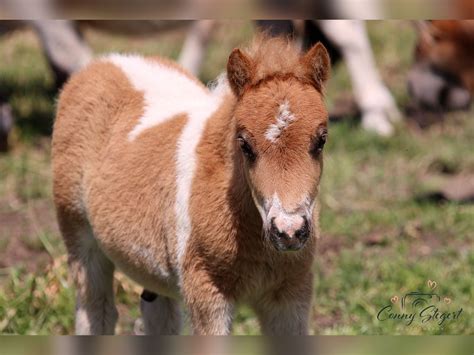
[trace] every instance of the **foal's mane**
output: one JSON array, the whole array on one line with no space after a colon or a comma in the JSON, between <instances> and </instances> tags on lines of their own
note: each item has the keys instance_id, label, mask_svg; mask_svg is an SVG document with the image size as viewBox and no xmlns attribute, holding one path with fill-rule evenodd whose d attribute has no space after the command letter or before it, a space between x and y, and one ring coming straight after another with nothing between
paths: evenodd
<instances>
[{"instance_id":1,"label":"foal's mane","mask_svg":"<svg viewBox=\"0 0 474 355\"><path fill-rule=\"evenodd\" d=\"M307 72L305 72L301 64L301 60L302 52L292 39L288 37L272 37L265 33L257 35L248 48L244 48L243 51L251 60L254 66L252 86L258 85L261 82L271 78L278 77L280 78L293 77L303 82L307 82Z\"/></svg>"}]
</instances>

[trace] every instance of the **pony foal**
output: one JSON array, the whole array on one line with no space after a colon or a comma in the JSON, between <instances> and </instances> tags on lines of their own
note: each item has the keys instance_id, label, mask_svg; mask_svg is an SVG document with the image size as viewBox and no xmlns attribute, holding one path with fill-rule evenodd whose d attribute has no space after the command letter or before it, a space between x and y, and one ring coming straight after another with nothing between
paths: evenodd
<instances>
[{"instance_id":1,"label":"pony foal","mask_svg":"<svg viewBox=\"0 0 474 355\"><path fill-rule=\"evenodd\" d=\"M327 135L327 114L323 101L322 88L329 71L329 59L325 48L319 43L303 54L285 39L260 37L246 50L235 49L228 59L226 79L211 91L174 63L163 59L113 55L92 63L68 82L60 97L53 137L54 198L60 227L68 252L70 269L77 289L76 334L113 334L117 316L113 292L113 275L115 266L144 287L141 303L145 332L149 334L175 334L180 332L181 319L178 303L181 298L188 309L193 332L197 334L230 334L232 313L236 302L246 302L254 308L264 334L306 334L313 289L312 265L318 228L318 210L316 202L322 169L322 151Z\"/></svg>"}]
</instances>

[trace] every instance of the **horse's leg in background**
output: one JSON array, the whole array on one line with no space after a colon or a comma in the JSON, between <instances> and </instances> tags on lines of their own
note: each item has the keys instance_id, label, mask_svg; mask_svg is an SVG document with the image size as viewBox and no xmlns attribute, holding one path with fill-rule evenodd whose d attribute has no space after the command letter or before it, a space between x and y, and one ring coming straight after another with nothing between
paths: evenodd
<instances>
[{"instance_id":1,"label":"horse's leg in background","mask_svg":"<svg viewBox=\"0 0 474 355\"><path fill-rule=\"evenodd\" d=\"M8 139L10 132L13 127L13 123L14 119L11 106L9 104L7 98L2 95L0 98L0 152L7 152L9 148L9 144ZM24 22L20 21L0 21L0 35L4 34L21 27L24 26ZM4 83L0 82L0 84L1 85Z\"/></svg>"},{"instance_id":2,"label":"horse's leg in background","mask_svg":"<svg viewBox=\"0 0 474 355\"><path fill-rule=\"evenodd\" d=\"M199 20L193 22L189 30L184 44L180 54L178 62L185 68L190 71L194 75L199 75L209 40L210 40L211 34L215 26L215 20Z\"/></svg>"},{"instance_id":3,"label":"horse's leg in background","mask_svg":"<svg viewBox=\"0 0 474 355\"><path fill-rule=\"evenodd\" d=\"M0 102L0 152L7 152L9 147L8 141L8 137L11 130L13 126L13 116L11 106L7 103Z\"/></svg>"},{"instance_id":4,"label":"horse's leg in background","mask_svg":"<svg viewBox=\"0 0 474 355\"><path fill-rule=\"evenodd\" d=\"M387 136L393 134L393 127L391 122L397 120L401 117L392 95L382 81L376 68L375 62L364 23L364 22L356 20L320 20L318 23L325 34L341 51L348 68L351 78L353 86L353 90L358 104L362 112L362 126L366 129L374 131L379 134Z\"/></svg>"},{"instance_id":5,"label":"horse's leg in background","mask_svg":"<svg viewBox=\"0 0 474 355\"><path fill-rule=\"evenodd\" d=\"M296 45L300 48L304 48L305 32L305 20L256 20L255 24L258 30L270 36L280 36L290 38L295 41Z\"/></svg>"},{"instance_id":6,"label":"horse's leg in background","mask_svg":"<svg viewBox=\"0 0 474 355\"><path fill-rule=\"evenodd\" d=\"M46 56L55 76L56 85L58 89L63 85L70 75L85 66L92 58L92 54L91 50L85 42L75 23L68 20L33 20L32 24L39 36Z\"/></svg>"},{"instance_id":7,"label":"horse's leg in background","mask_svg":"<svg viewBox=\"0 0 474 355\"><path fill-rule=\"evenodd\" d=\"M295 33L295 28L293 20L257 20L256 23L258 29L272 36L288 36L292 37Z\"/></svg>"}]
</instances>

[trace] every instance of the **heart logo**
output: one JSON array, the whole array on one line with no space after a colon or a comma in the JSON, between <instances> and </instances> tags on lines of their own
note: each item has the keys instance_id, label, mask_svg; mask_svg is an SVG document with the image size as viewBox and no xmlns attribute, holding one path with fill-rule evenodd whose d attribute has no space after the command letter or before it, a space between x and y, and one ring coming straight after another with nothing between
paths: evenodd
<instances>
[{"instance_id":1,"label":"heart logo","mask_svg":"<svg viewBox=\"0 0 474 355\"><path fill-rule=\"evenodd\" d=\"M450 304L452 300L450 298L446 297L445 296L444 301L446 304Z\"/></svg>"},{"instance_id":2,"label":"heart logo","mask_svg":"<svg viewBox=\"0 0 474 355\"><path fill-rule=\"evenodd\" d=\"M427 285L428 283L428 285L431 289L435 289L437 287L437 283L436 281L428 280Z\"/></svg>"},{"instance_id":3,"label":"heart logo","mask_svg":"<svg viewBox=\"0 0 474 355\"><path fill-rule=\"evenodd\" d=\"M394 295L396 296L393 296L390 300L393 304L397 303L399 299L398 296Z\"/></svg>"}]
</instances>

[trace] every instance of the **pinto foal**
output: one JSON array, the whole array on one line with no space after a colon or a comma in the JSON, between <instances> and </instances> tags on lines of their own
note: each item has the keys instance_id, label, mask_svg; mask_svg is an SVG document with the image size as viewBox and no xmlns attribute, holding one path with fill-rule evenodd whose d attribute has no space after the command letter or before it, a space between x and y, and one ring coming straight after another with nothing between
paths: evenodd
<instances>
[{"instance_id":1,"label":"pinto foal","mask_svg":"<svg viewBox=\"0 0 474 355\"><path fill-rule=\"evenodd\" d=\"M322 169L322 151L327 135L327 113L323 102L322 87L328 76L330 62L325 48L319 43L304 54L286 40L261 37L247 51L236 49L230 54L227 66L227 79L211 91L175 64L163 59L113 55L95 62L74 76L66 85L60 97L53 137L54 196L60 228L68 251L70 268L77 290L76 334L113 334L117 316L113 292L113 275L115 266L144 287L141 302L145 331L149 334L175 334L180 331L181 319L178 303L181 296L188 309L194 334L230 334L232 314L236 302L247 302L256 311L264 334L306 334L313 290L312 268L318 224L316 201Z\"/></svg>"}]
</instances>

